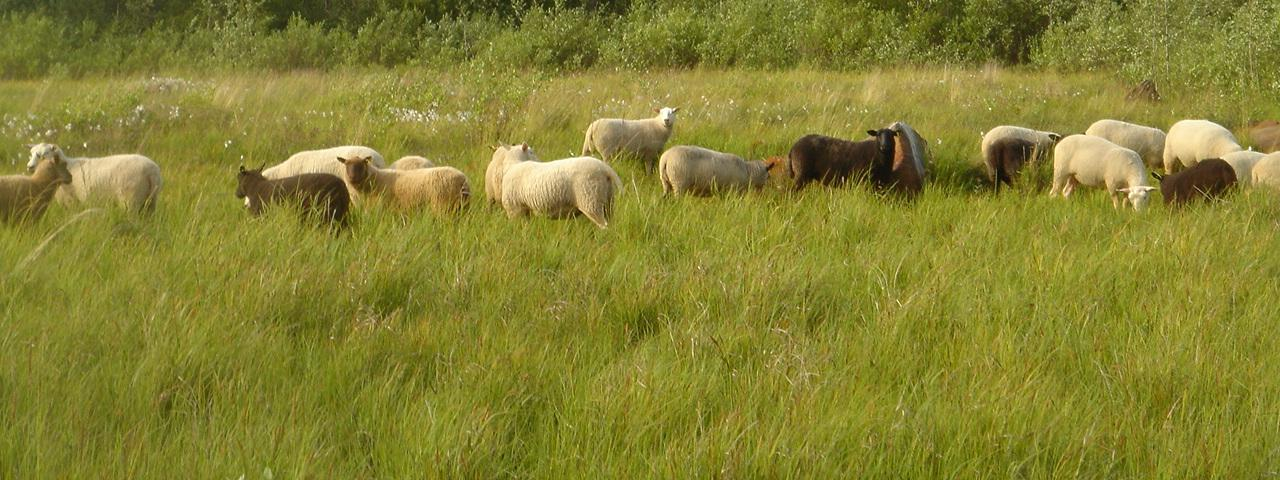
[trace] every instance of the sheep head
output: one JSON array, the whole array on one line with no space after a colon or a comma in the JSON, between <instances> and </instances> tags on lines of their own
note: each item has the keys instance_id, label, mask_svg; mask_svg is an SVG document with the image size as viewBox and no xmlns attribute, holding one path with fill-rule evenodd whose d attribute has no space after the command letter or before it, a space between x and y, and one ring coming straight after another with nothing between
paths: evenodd
<instances>
[{"instance_id":1,"label":"sheep head","mask_svg":"<svg viewBox=\"0 0 1280 480\"><path fill-rule=\"evenodd\" d=\"M56 156L65 160L65 156L58 145L46 143L42 143L30 146L30 158L27 165L28 171L34 171L41 159Z\"/></svg>"},{"instance_id":2,"label":"sheep head","mask_svg":"<svg viewBox=\"0 0 1280 480\"><path fill-rule=\"evenodd\" d=\"M371 155L363 157L349 158L337 157L337 160L345 166L345 172L348 180L353 185L359 187L368 185L373 177L374 173L374 168Z\"/></svg>"},{"instance_id":3,"label":"sheep head","mask_svg":"<svg viewBox=\"0 0 1280 480\"><path fill-rule=\"evenodd\" d=\"M44 157L40 160L35 168L33 176L35 178L45 179L58 186L71 183L72 177L65 160L60 156L55 155Z\"/></svg>"},{"instance_id":4,"label":"sheep head","mask_svg":"<svg viewBox=\"0 0 1280 480\"><path fill-rule=\"evenodd\" d=\"M655 109L655 113L659 114L657 118L661 120L665 128L669 129L673 127L676 119L675 115L678 112L679 108L664 107L660 109Z\"/></svg>"},{"instance_id":5,"label":"sheep head","mask_svg":"<svg viewBox=\"0 0 1280 480\"><path fill-rule=\"evenodd\" d=\"M1149 193L1157 188L1150 186L1135 186L1126 188L1118 189L1117 191L1127 194L1128 201L1132 204L1135 211L1144 211L1149 201Z\"/></svg>"},{"instance_id":6,"label":"sheep head","mask_svg":"<svg viewBox=\"0 0 1280 480\"><path fill-rule=\"evenodd\" d=\"M260 211L261 207L255 199L256 195L252 196L248 194L255 191L254 186L267 180L261 174L263 168L253 169L248 169L241 164L237 176L237 188L235 192L236 198L244 199L245 207L256 214Z\"/></svg>"}]
</instances>

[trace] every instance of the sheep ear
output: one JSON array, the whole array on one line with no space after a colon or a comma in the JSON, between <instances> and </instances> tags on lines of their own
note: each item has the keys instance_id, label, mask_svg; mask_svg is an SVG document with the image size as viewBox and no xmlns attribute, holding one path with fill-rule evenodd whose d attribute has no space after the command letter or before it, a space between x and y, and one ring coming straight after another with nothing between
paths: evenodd
<instances>
[{"instance_id":1,"label":"sheep ear","mask_svg":"<svg viewBox=\"0 0 1280 480\"><path fill-rule=\"evenodd\" d=\"M239 166L239 173L245 173L246 171L246 169L244 165L243 164Z\"/></svg>"},{"instance_id":2,"label":"sheep ear","mask_svg":"<svg viewBox=\"0 0 1280 480\"><path fill-rule=\"evenodd\" d=\"M529 146L526 141L526 143L521 143L521 150L526 152L529 151Z\"/></svg>"},{"instance_id":3,"label":"sheep ear","mask_svg":"<svg viewBox=\"0 0 1280 480\"><path fill-rule=\"evenodd\" d=\"M1048 135L1050 139L1054 142L1058 142L1062 139L1061 135L1054 133L1052 133Z\"/></svg>"},{"instance_id":4,"label":"sheep ear","mask_svg":"<svg viewBox=\"0 0 1280 480\"><path fill-rule=\"evenodd\" d=\"M656 108L653 109L653 113L660 113L662 109L654 107Z\"/></svg>"},{"instance_id":5,"label":"sheep ear","mask_svg":"<svg viewBox=\"0 0 1280 480\"><path fill-rule=\"evenodd\" d=\"M336 157L336 158L339 163L346 164L347 162L348 161L344 158L340 156Z\"/></svg>"},{"instance_id":6,"label":"sheep ear","mask_svg":"<svg viewBox=\"0 0 1280 480\"><path fill-rule=\"evenodd\" d=\"M867 133L870 136L876 136L878 135L878 131L874 130L868 130Z\"/></svg>"},{"instance_id":7,"label":"sheep ear","mask_svg":"<svg viewBox=\"0 0 1280 480\"><path fill-rule=\"evenodd\" d=\"M680 109L680 107L676 107L672 109L672 113L677 113Z\"/></svg>"},{"instance_id":8,"label":"sheep ear","mask_svg":"<svg viewBox=\"0 0 1280 480\"><path fill-rule=\"evenodd\" d=\"M1163 175L1158 173L1154 171L1151 171L1150 174L1158 181L1162 181L1166 175Z\"/></svg>"}]
</instances>

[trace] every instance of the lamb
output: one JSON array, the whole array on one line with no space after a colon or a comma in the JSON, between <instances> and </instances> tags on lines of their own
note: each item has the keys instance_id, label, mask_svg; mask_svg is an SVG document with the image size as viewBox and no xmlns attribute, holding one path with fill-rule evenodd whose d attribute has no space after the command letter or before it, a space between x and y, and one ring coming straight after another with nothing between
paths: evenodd
<instances>
[{"instance_id":1,"label":"lamb","mask_svg":"<svg viewBox=\"0 0 1280 480\"><path fill-rule=\"evenodd\" d=\"M762 161L746 161L739 156L694 146L676 146L664 152L660 159L658 169L664 192L676 195L687 194L707 196L720 191L746 191L750 189L761 189L769 179L769 171L775 164Z\"/></svg>"},{"instance_id":2,"label":"lamb","mask_svg":"<svg viewBox=\"0 0 1280 480\"><path fill-rule=\"evenodd\" d=\"M1133 150L1141 156L1148 170L1163 167L1163 153L1166 141L1166 135L1161 129L1115 120L1105 119L1094 122L1084 134L1106 139L1117 145Z\"/></svg>"},{"instance_id":3,"label":"lamb","mask_svg":"<svg viewBox=\"0 0 1280 480\"><path fill-rule=\"evenodd\" d=\"M1260 151L1266 153L1272 153L1280 150L1280 122L1272 120L1251 123L1249 130L1249 136L1255 147Z\"/></svg>"},{"instance_id":4,"label":"lamb","mask_svg":"<svg viewBox=\"0 0 1280 480\"><path fill-rule=\"evenodd\" d=\"M244 199L247 208L252 215L257 216L261 215L269 205L292 203L300 205L304 219L317 218L341 229L347 226L347 216L350 205L349 191L346 184L341 178L325 173L308 173L277 179L267 179L260 169L249 170L241 166L238 175L238 186L235 193L236 197Z\"/></svg>"},{"instance_id":5,"label":"lamb","mask_svg":"<svg viewBox=\"0 0 1280 480\"><path fill-rule=\"evenodd\" d=\"M984 135L981 144L981 152L987 167L988 179L998 188L998 183L1012 184L1013 179L1017 177L1021 169L1027 164L1035 164L1044 159L1062 137L1057 132L1039 131L1023 127L1006 125L993 128ZM1029 143L1035 147L1029 153L1017 154L1017 150L1022 143L1015 140ZM999 150L992 148L999 142Z\"/></svg>"},{"instance_id":6,"label":"lamb","mask_svg":"<svg viewBox=\"0 0 1280 480\"><path fill-rule=\"evenodd\" d=\"M1226 161L1233 168L1236 178L1237 183L1248 186L1252 181L1253 170L1258 161L1266 156L1264 153L1247 150L1245 151L1233 152L1223 156L1222 160Z\"/></svg>"},{"instance_id":7,"label":"lamb","mask_svg":"<svg viewBox=\"0 0 1280 480\"><path fill-rule=\"evenodd\" d=\"M518 157L525 154L516 152L517 148L503 144L493 147L494 151L490 162L486 168L485 179L485 191L487 200L492 204L501 206L502 202L502 176L507 166L514 161L521 161Z\"/></svg>"},{"instance_id":8,"label":"lamb","mask_svg":"<svg viewBox=\"0 0 1280 480\"><path fill-rule=\"evenodd\" d=\"M1147 172L1141 159L1137 153L1101 138L1085 135L1071 135L1059 142L1054 151L1053 180L1050 196L1060 194L1065 198L1069 196L1077 185L1094 186L1103 185L1108 191L1117 210L1123 203L1130 203L1136 211L1144 210L1148 201L1149 193L1156 188L1147 185Z\"/></svg>"},{"instance_id":9,"label":"lamb","mask_svg":"<svg viewBox=\"0 0 1280 480\"><path fill-rule=\"evenodd\" d=\"M437 166L432 161L420 156L405 156L396 161L391 164L390 168L396 170L409 170L427 168L432 168Z\"/></svg>"},{"instance_id":10,"label":"lamb","mask_svg":"<svg viewBox=\"0 0 1280 480\"><path fill-rule=\"evenodd\" d=\"M47 155L38 160L33 173L29 176L16 175L0 176L0 221L7 223L33 222L41 218L60 187L67 185L73 181L73 177L64 158L59 155Z\"/></svg>"},{"instance_id":11,"label":"lamb","mask_svg":"<svg viewBox=\"0 0 1280 480\"><path fill-rule=\"evenodd\" d=\"M1174 124L1170 129L1167 136L1163 156L1163 163L1166 173L1176 173L1177 169L1192 166L1202 160L1210 158L1221 158L1230 153L1243 150L1233 134L1224 127L1206 120L1183 120Z\"/></svg>"},{"instance_id":12,"label":"lamb","mask_svg":"<svg viewBox=\"0 0 1280 480\"><path fill-rule=\"evenodd\" d=\"M77 158L67 157L61 148L55 144L42 143L30 147L30 159L27 165L29 170L35 169L40 159L55 156L62 159L72 174L72 182L60 187L55 196L59 204L71 207L90 204L104 204L113 202L127 210L145 213L153 212L157 205L159 193L163 185L160 167L151 159L138 154L116 155L97 158Z\"/></svg>"},{"instance_id":13,"label":"lamb","mask_svg":"<svg viewBox=\"0 0 1280 480\"><path fill-rule=\"evenodd\" d=\"M1280 189L1280 152L1268 154L1259 160L1253 165L1251 183L1256 186L1266 186L1275 189Z\"/></svg>"},{"instance_id":14,"label":"lamb","mask_svg":"<svg viewBox=\"0 0 1280 480\"><path fill-rule=\"evenodd\" d=\"M590 157L578 157L540 163L527 144L512 148L502 175L502 204L509 218L524 216L534 213L554 218L570 217L581 213L603 230L608 227L614 196L622 190L622 183L616 172L606 162Z\"/></svg>"},{"instance_id":15,"label":"lamb","mask_svg":"<svg viewBox=\"0 0 1280 480\"><path fill-rule=\"evenodd\" d=\"M360 158L337 157L337 161L344 166L347 184L354 186L361 194L394 202L397 207L405 211L429 208L441 213L457 212L463 208L470 197L471 187L464 173L453 167L434 167L409 170L383 169L374 166L372 158L367 156Z\"/></svg>"},{"instance_id":16,"label":"lamb","mask_svg":"<svg viewBox=\"0 0 1280 480\"><path fill-rule=\"evenodd\" d=\"M1221 159L1205 159L1190 167L1177 173L1164 176L1160 179L1160 187L1165 205L1180 206L1200 198L1206 200L1222 196L1233 185L1237 183L1237 177L1234 169L1229 163Z\"/></svg>"},{"instance_id":17,"label":"lamb","mask_svg":"<svg viewBox=\"0 0 1280 480\"><path fill-rule=\"evenodd\" d=\"M581 156L587 156L594 152L599 154L604 161L611 161L620 156L633 156L642 162L649 170L653 170L654 166L671 135L679 108L664 107L660 109L655 109L656 117L642 120L598 119L591 123L586 131Z\"/></svg>"}]
</instances>

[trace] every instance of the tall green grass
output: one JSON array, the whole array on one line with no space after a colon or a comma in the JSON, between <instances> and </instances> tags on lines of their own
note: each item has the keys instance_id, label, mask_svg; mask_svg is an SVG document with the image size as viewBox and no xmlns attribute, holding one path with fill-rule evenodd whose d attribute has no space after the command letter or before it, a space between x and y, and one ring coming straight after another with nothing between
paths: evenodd
<instances>
[{"instance_id":1,"label":"tall green grass","mask_svg":"<svg viewBox=\"0 0 1280 480\"><path fill-rule=\"evenodd\" d=\"M1165 104L1125 103L1123 83L1100 75L1059 76L998 70L893 70L858 75L697 71L557 76L476 68L456 71L214 76L189 82L125 78L0 83L0 159L7 174L22 171L26 141L55 140L73 154L142 151L161 163L167 181L157 213L148 219L112 211L81 216L21 270L14 267L76 212L58 207L35 226L0 229L0 473L7 477L831 477L1267 477L1280 468L1280 334L1277 197L1258 191L1186 210L1115 211L1098 191L1061 201L1035 191L992 193L978 179L979 133L997 124L1019 124L1072 133L1105 116L1163 126L1183 117L1209 117L1232 127L1277 114L1276 107L1195 91L1169 91ZM861 188L783 191L781 181L760 193L714 199L669 198L634 164L616 164L627 186L608 231L584 221L512 220L480 200L458 217L360 211L352 233L335 238L282 212L251 219L232 195L237 165L278 162L295 150L348 143L368 144L392 158L419 153L465 170L479 193L491 143L529 141L545 160L576 153L586 124L595 116L642 116L659 105L682 106L673 141L760 156L781 154L804 132L849 136L897 120L908 120L931 142L933 183L914 205L887 201Z\"/></svg>"}]
</instances>

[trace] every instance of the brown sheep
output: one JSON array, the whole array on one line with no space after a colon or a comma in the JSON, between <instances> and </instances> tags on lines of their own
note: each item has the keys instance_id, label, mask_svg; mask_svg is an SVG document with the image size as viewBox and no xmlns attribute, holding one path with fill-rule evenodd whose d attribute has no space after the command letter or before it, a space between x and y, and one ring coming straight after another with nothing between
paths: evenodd
<instances>
[{"instance_id":1,"label":"brown sheep","mask_svg":"<svg viewBox=\"0 0 1280 480\"><path fill-rule=\"evenodd\" d=\"M1234 170L1228 162L1217 158L1204 160L1178 173L1157 177L1160 181L1160 187L1165 204L1176 207L1200 199L1206 200L1222 196L1238 181Z\"/></svg>"},{"instance_id":2,"label":"brown sheep","mask_svg":"<svg viewBox=\"0 0 1280 480\"><path fill-rule=\"evenodd\" d=\"M876 187L887 187L893 183L893 168L896 132L890 129L867 130L872 138L861 141L851 141L815 134L807 135L797 140L789 152L787 165L789 174L794 181L794 190L798 191L814 181L830 186L842 186L852 177L856 180L867 175Z\"/></svg>"},{"instance_id":3,"label":"brown sheep","mask_svg":"<svg viewBox=\"0 0 1280 480\"><path fill-rule=\"evenodd\" d=\"M1250 139L1258 151L1265 153L1273 153L1280 150L1280 122L1272 120L1267 120L1254 123L1250 125L1248 133Z\"/></svg>"},{"instance_id":4,"label":"brown sheep","mask_svg":"<svg viewBox=\"0 0 1280 480\"><path fill-rule=\"evenodd\" d=\"M255 216L261 215L268 205L292 203L300 206L304 219L317 218L341 229L348 225L347 216L350 205L350 196L346 183L342 178L327 173L310 173L270 180L262 176L262 168L249 170L241 166L238 176L238 185L235 196L246 200L246 208Z\"/></svg>"},{"instance_id":5,"label":"brown sheep","mask_svg":"<svg viewBox=\"0 0 1280 480\"><path fill-rule=\"evenodd\" d=\"M986 152L985 160L989 177L996 191L999 191L1001 185L1012 187L1015 180L1025 165L1033 160L1037 154L1037 144L1025 139L1010 137L1004 137L996 140L990 144Z\"/></svg>"},{"instance_id":6,"label":"brown sheep","mask_svg":"<svg viewBox=\"0 0 1280 480\"><path fill-rule=\"evenodd\" d=\"M33 222L41 218L60 187L71 183L72 177L66 161L60 156L46 156L39 160L30 176L16 175L0 176L0 221L7 223L16 223Z\"/></svg>"}]
</instances>

